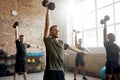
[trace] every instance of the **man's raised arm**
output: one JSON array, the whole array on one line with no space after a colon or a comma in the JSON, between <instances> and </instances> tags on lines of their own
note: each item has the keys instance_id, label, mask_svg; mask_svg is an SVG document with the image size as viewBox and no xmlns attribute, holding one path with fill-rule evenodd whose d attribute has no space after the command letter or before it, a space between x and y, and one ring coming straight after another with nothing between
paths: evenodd
<instances>
[{"instance_id":1,"label":"man's raised arm","mask_svg":"<svg viewBox=\"0 0 120 80\"><path fill-rule=\"evenodd\" d=\"M106 21L104 24L103 35L104 42L107 42L107 32Z\"/></svg>"},{"instance_id":2,"label":"man's raised arm","mask_svg":"<svg viewBox=\"0 0 120 80\"><path fill-rule=\"evenodd\" d=\"M45 25L44 34L44 38L47 38L49 34L49 9L47 8L46 16L45 21Z\"/></svg>"}]
</instances>

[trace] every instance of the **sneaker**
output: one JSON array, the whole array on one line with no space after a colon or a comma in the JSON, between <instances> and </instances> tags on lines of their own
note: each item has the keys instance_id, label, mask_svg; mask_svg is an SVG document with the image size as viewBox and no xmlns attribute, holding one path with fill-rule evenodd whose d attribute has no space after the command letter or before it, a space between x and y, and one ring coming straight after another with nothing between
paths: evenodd
<instances>
[{"instance_id":1,"label":"sneaker","mask_svg":"<svg viewBox=\"0 0 120 80\"><path fill-rule=\"evenodd\" d=\"M89 80L85 77L83 77L83 80Z\"/></svg>"}]
</instances>

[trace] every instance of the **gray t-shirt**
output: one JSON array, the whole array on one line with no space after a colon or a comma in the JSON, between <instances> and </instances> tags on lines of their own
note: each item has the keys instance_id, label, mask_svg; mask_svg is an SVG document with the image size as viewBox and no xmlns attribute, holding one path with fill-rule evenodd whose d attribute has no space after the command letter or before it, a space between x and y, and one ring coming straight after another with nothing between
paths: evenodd
<instances>
[{"instance_id":1,"label":"gray t-shirt","mask_svg":"<svg viewBox=\"0 0 120 80\"><path fill-rule=\"evenodd\" d=\"M84 61L84 54L77 53L76 57L78 61L79 58L80 61ZM82 47L78 47L78 49L83 51L86 50Z\"/></svg>"},{"instance_id":2,"label":"gray t-shirt","mask_svg":"<svg viewBox=\"0 0 120 80\"><path fill-rule=\"evenodd\" d=\"M49 36L48 38L44 38L44 41L46 49L46 70L63 70L63 66L64 54L64 50L68 48L69 45L68 45L62 41L60 40L57 41Z\"/></svg>"}]
</instances>

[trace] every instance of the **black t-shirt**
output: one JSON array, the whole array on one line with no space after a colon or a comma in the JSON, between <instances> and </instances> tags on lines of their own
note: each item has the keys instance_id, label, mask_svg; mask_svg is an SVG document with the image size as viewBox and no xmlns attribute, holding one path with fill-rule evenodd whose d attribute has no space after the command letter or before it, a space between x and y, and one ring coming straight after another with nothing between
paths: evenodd
<instances>
[{"instance_id":1,"label":"black t-shirt","mask_svg":"<svg viewBox=\"0 0 120 80\"><path fill-rule=\"evenodd\" d=\"M119 48L115 43L108 41L109 42L104 42L104 44L106 51L107 56L107 60L117 63L118 63L119 59Z\"/></svg>"},{"instance_id":2,"label":"black t-shirt","mask_svg":"<svg viewBox=\"0 0 120 80\"><path fill-rule=\"evenodd\" d=\"M31 46L29 44L23 43L22 43L18 40L16 40L16 47L17 51L16 55L16 59L25 59L26 55L26 48L29 48Z\"/></svg>"}]
</instances>

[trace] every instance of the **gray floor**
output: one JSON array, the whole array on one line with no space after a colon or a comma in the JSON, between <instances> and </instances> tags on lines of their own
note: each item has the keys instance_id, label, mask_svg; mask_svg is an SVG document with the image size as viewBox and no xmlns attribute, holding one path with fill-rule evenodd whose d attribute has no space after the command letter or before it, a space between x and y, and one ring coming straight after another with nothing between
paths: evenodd
<instances>
[{"instance_id":1,"label":"gray floor","mask_svg":"<svg viewBox=\"0 0 120 80\"><path fill-rule=\"evenodd\" d=\"M40 72L38 73L34 73L28 74L28 80L43 80L43 76L44 72ZM67 72L65 72L65 79L68 80L73 80L73 73ZM13 76L6 76L4 77L0 77L0 80L13 80ZM102 80L100 79L87 76L88 79L91 80ZM82 76L79 74L78 73L77 80L82 80ZM18 80L23 80L23 76L21 75L19 75Z\"/></svg>"}]
</instances>

